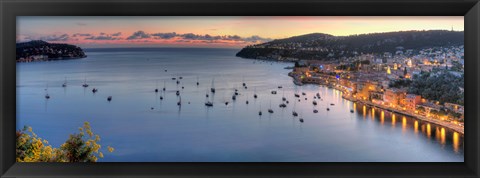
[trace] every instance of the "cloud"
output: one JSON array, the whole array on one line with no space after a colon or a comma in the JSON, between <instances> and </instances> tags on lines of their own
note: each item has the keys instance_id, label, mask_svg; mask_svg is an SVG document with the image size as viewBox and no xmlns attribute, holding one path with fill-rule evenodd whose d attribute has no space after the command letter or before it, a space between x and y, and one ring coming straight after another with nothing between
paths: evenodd
<instances>
[{"instance_id":1,"label":"cloud","mask_svg":"<svg viewBox=\"0 0 480 178\"><path fill-rule=\"evenodd\" d=\"M67 34L63 34L61 35L52 35L39 37L38 40L49 41L68 41L70 38L71 37ZM30 36L29 39L32 39Z\"/></svg>"},{"instance_id":2,"label":"cloud","mask_svg":"<svg viewBox=\"0 0 480 178\"><path fill-rule=\"evenodd\" d=\"M119 36L123 33L120 32L115 33L111 34L111 36Z\"/></svg>"},{"instance_id":3,"label":"cloud","mask_svg":"<svg viewBox=\"0 0 480 178\"><path fill-rule=\"evenodd\" d=\"M71 36L74 37L80 36L81 37L92 36L92 34L88 33L76 33Z\"/></svg>"},{"instance_id":4,"label":"cloud","mask_svg":"<svg viewBox=\"0 0 480 178\"><path fill-rule=\"evenodd\" d=\"M178 35L174 32L170 32L172 33L157 33L151 34L152 37L153 35L155 39L170 39L175 37Z\"/></svg>"},{"instance_id":5,"label":"cloud","mask_svg":"<svg viewBox=\"0 0 480 178\"><path fill-rule=\"evenodd\" d=\"M263 38L259 36L255 35L253 35L253 36L245 38L244 37L244 41L256 43L259 42L267 42L273 40L270 38Z\"/></svg>"},{"instance_id":6,"label":"cloud","mask_svg":"<svg viewBox=\"0 0 480 178\"><path fill-rule=\"evenodd\" d=\"M177 42L186 42L197 41L207 43L221 43L226 41L230 41L250 43L255 43L271 41L273 39L267 38L263 38L259 36L255 35L248 37L242 37L238 35L212 35L208 34L202 35L191 33L187 33L179 34L175 32L165 33L154 33L150 34L140 30L135 32L130 36L126 39L128 40L145 39L149 39L153 37L155 39L171 39L175 38Z\"/></svg>"},{"instance_id":7,"label":"cloud","mask_svg":"<svg viewBox=\"0 0 480 178\"><path fill-rule=\"evenodd\" d=\"M151 35L146 33L143 31L138 31L136 32L135 32L130 36L126 39L128 40L141 39L143 39L150 38L151 36Z\"/></svg>"},{"instance_id":8,"label":"cloud","mask_svg":"<svg viewBox=\"0 0 480 178\"><path fill-rule=\"evenodd\" d=\"M84 39L89 40L119 40L123 38L114 37L110 35L105 35L105 33L103 33L104 35L95 36L91 36ZM102 34L101 32L100 34Z\"/></svg>"}]
</instances>

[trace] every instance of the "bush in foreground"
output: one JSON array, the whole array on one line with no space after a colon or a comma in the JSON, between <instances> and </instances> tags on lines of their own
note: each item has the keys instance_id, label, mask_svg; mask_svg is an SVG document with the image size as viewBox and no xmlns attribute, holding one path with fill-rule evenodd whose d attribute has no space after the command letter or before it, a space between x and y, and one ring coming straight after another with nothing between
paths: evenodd
<instances>
[{"instance_id":1,"label":"bush in foreground","mask_svg":"<svg viewBox=\"0 0 480 178\"><path fill-rule=\"evenodd\" d=\"M16 161L19 162L96 162L99 158L103 158L103 153L99 151L102 145L98 144L100 140L100 136L93 133L89 123L85 122L83 126L79 128L80 133L71 134L66 142L62 144L59 148L55 148L49 145L48 141L37 136L30 127L25 126L23 129L16 132ZM108 151L113 153L114 149L112 147L108 146Z\"/></svg>"}]
</instances>

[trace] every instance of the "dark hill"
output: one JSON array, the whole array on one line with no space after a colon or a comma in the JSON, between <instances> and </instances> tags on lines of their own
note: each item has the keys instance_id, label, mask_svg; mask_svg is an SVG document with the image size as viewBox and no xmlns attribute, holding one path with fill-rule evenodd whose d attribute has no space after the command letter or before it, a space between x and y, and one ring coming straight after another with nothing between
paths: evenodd
<instances>
[{"instance_id":1,"label":"dark hill","mask_svg":"<svg viewBox=\"0 0 480 178\"><path fill-rule=\"evenodd\" d=\"M416 52L422 49L433 47L452 46L456 46L463 45L464 41L464 35L463 31L461 32L441 30L432 30L430 31L406 31L366 34L346 36L334 36L326 34L316 33L309 34L282 39L275 40L265 43L247 46L237 53L236 56L247 58L262 59L277 59L284 58L307 59L328 59L346 57L351 57L362 53L377 54L382 54L385 52L395 53L398 49L403 51L410 49Z\"/></svg>"},{"instance_id":2,"label":"dark hill","mask_svg":"<svg viewBox=\"0 0 480 178\"><path fill-rule=\"evenodd\" d=\"M74 45L66 44L49 43L44 41L38 40L26 42L16 44L16 58L17 62L41 61L53 60L74 59L87 57L84 52L80 47Z\"/></svg>"}]
</instances>

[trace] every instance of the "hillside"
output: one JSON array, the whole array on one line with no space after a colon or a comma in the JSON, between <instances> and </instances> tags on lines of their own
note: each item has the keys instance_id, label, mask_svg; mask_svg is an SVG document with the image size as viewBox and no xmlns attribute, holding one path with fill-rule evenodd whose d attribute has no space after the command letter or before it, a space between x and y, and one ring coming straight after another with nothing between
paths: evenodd
<instances>
[{"instance_id":1,"label":"hillside","mask_svg":"<svg viewBox=\"0 0 480 178\"><path fill-rule=\"evenodd\" d=\"M44 41L38 40L26 42L16 44L16 61L19 62L43 61L55 60L74 59L87 57L81 48L74 45L67 44L63 44L49 43Z\"/></svg>"},{"instance_id":2,"label":"hillside","mask_svg":"<svg viewBox=\"0 0 480 178\"><path fill-rule=\"evenodd\" d=\"M339 58L344 57L352 57L359 54L382 54L386 52L394 53L399 50L403 51L410 50L414 53L422 49L433 47L452 46L456 46L463 45L464 41L464 33L462 32L439 30L433 30L429 31L406 31L355 35L347 36L335 36L319 33L315 33L275 40L265 43L247 46L237 53L236 56L245 58L264 59L318 59L322 60Z\"/></svg>"}]
</instances>

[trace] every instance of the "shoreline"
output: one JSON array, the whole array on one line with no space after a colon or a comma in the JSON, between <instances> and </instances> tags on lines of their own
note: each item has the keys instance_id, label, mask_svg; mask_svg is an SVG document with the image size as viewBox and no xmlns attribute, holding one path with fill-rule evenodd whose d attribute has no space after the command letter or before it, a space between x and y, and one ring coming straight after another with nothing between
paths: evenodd
<instances>
[{"instance_id":1,"label":"shoreline","mask_svg":"<svg viewBox=\"0 0 480 178\"><path fill-rule=\"evenodd\" d=\"M25 60L27 59L21 60L16 60L16 63L23 63L38 62L42 62L55 61L64 60L68 60L81 59L89 57L85 55L85 56L72 57L68 57L52 58L45 59L33 60Z\"/></svg>"},{"instance_id":2,"label":"shoreline","mask_svg":"<svg viewBox=\"0 0 480 178\"><path fill-rule=\"evenodd\" d=\"M323 84L312 83L308 83L308 84L312 84L319 85L331 88L340 91L342 94L342 98L352 102L367 105L367 106L377 108L391 112L400 114L404 115L423 121L445 127L452 130L464 135L464 127L448 122L436 119L431 119L424 116L413 113L408 112L392 108L377 104L373 103L369 101L365 101L359 100L355 98L347 97L345 96L343 91L340 89L336 87ZM304 84L300 79L293 76L291 76L293 79L294 84L300 86Z\"/></svg>"}]
</instances>

